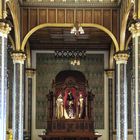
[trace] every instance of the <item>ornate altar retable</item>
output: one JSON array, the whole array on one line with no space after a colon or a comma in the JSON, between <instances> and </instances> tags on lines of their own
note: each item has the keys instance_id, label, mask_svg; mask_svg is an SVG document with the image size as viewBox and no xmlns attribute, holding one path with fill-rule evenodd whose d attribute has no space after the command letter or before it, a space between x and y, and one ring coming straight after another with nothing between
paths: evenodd
<instances>
[{"instance_id":1,"label":"ornate altar retable","mask_svg":"<svg viewBox=\"0 0 140 140\"><path fill-rule=\"evenodd\" d=\"M88 91L88 84L83 73L82 73L78 71L73 71L67 70L69 71L63 71L58 74L53 82L52 87L53 89L49 93L47 97L48 99L48 116L46 133L38 136L42 138L42 140L97 140L101 135L97 133L95 133L94 128L94 110L93 112L94 103L93 105L94 100L94 96L91 91Z\"/></svg>"}]
</instances>

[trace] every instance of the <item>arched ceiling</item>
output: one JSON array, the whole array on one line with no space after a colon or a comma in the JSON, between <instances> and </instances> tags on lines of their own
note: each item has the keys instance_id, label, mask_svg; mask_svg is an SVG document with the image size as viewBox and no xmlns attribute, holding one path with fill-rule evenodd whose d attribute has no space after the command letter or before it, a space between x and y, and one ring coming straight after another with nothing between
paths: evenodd
<instances>
[{"instance_id":1,"label":"arched ceiling","mask_svg":"<svg viewBox=\"0 0 140 140\"><path fill-rule=\"evenodd\" d=\"M111 38L104 32L96 28L84 28L85 34L76 36L70 33L71 28L45 28L35 32L29 39L29 41L31 49L38 50L44 50L49 49L53 50L64 49L73 49L77 48L89 50L109 50L110 46L111 46L112 42Z\"/></svg>"}]
</instances>

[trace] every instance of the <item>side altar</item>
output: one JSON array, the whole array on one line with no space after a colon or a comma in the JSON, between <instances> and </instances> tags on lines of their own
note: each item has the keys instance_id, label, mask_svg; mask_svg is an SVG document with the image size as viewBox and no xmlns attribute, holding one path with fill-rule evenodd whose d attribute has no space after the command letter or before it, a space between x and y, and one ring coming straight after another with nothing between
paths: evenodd
<instances>
[{"instance_id":1,"label":"side altar","mask_svg":"<svg viewBox=\"0 0 140 140\"><path fill-rule=\"evenodd\" d=\"M44 140L97 140L101 135L97 133L95 133L94 124L94 96L92 92L88 90L88 82L82 72L76 71L66 70L68 71L63 71L58 74L55 79L52 83L52 89L47 96L48 102L48 116L46 133L42 135L38 136Z\"/></svg>"}]
</instances>

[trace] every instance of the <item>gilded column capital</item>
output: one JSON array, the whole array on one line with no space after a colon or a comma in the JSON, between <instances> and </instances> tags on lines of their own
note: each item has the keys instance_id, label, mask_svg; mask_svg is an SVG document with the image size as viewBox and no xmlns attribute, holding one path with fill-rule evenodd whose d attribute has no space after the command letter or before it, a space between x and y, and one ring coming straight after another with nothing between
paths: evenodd
<instances>
[{"instance_id":1,"label":"gilded column capital","mask_svg":"<svg viewBox=\"0 0 140 140\"><path fill-rule=\"evenodd\" d=\"M5 19L7 16L7 11L5 9L3 12L3 18Z\"/></svg>"},{"instance_id":2,"label":"gilded column capital","mask_svg":"<svg viewBox=\"0 0 140 140\"><path fill-rule=\"evenodd\" d=\"M35 73L36 70L32 68L26 68L26 75L31 78L32 78Z\"/></svg>"},{"instance_id":3,"label":"gilded column capital","mask_svg":"<svg viewBox=\"0 0 140 140\"><path fill-rule=\"evenodd\" d=\"M131 27L129 27L129 31L132 33L133 37L138 36L140 36L140 22L136 22L136 23L131 24Z\"/></svg>"},{"instance_id":4,"label":"gilded column capital","mask_svg":"<svg viewBox=\"0 0 140 140\"><path fill-rule=\"evenodd\" d=\"M105 71L107 76L109 79L113 79L114 69L106 69Z\"/></svg>"},{"instance_id":5,"label":"gilded column capital","mask_svg":"<svg viewBox=\"0 0 140 140\"><path fill-rule=\"evenodd\" d=\"M11 54L12 60L13 58L13 63L24 63L24 61L26 58L26 57L25 53L21 52L14 52Z\"/></svg>"},{"instance_id":6,"label":"gilded column capital","mask_svg":"<svg viewBox=\"0 0 140 140\"><path fill-rule=\"evenodd\" d=\"M10 28L9 24L2 22L0 22L0 32L2 32L2 33L7 35L7 33L8 35L11 29L11 26Z\"/></svg>"},{"instance_id":7,"label":"gilded column capital","mask_svg":"<svg viewBox=\"0 0 140 140\"><path fill-rule=\"evenodd\" d=\"M114 57L115 60L117 64L124 63L126 64L128 59L130 55L128 53L124 52L119 52L115 54Z\"/></svg>"}]
</instances>

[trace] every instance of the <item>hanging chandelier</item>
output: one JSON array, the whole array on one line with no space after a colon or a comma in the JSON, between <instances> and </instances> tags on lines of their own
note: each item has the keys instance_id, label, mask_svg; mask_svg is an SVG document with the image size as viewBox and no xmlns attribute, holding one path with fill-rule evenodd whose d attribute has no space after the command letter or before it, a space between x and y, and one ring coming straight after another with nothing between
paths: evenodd
<instances>
[{"instance_id":1,"label":"hanging chandelier","mask_svg":"<svg viewBox=\"0 0 140 140\"><path fill-rule=\"evenodd\" d=\"M80 25L77 21L71 29L70 33L75 35L76 36L81 35L79 34L84 34L84 31L81 25Z\"/></svg>"},{"instance_id":2,"label":"hanging chandelier","mask_svg":"<svg viewBox=\"0 0 140 140\"><path fill-rule=\"evenodd\" d=\"M74 66L77 66L75 65L79 66L80 64L80 60L79 60L75 58L75 59L70 61L70 64Z\"/></svg>"}]
</instances>

